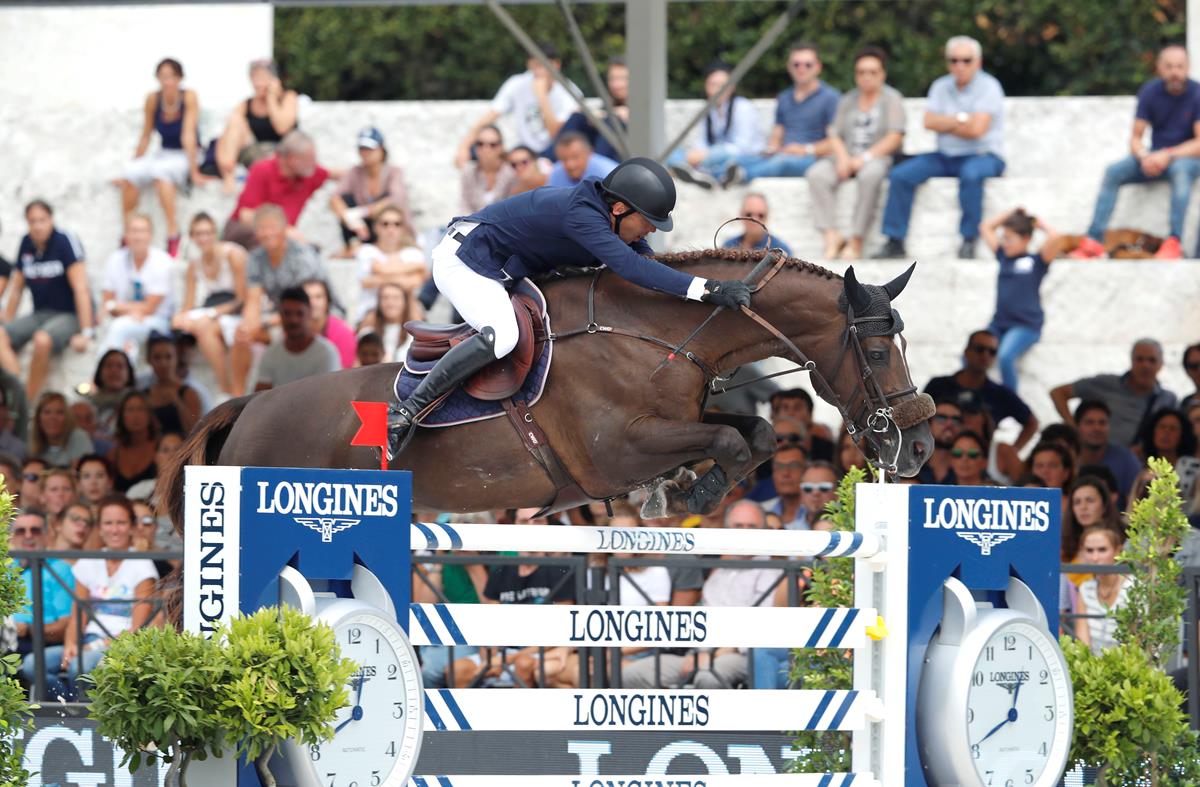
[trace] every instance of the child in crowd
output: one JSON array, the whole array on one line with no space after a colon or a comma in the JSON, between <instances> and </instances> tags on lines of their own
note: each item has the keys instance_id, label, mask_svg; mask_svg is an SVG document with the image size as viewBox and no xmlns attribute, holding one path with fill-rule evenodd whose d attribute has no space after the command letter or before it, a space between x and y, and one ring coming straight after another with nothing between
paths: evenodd
<instances>
[{"instance_id":1,"label":"child in crowd","mask_svg":"<svg viewBox=\"0 0 1200 787\"><path fill-rule=\"evenodd\" d=\"M1076 614L1089 616L1077 618L1075 624L1075 635L1097 655L1104 649L1117 645L1115 637L1117 625L1115 617L1116 610L1126 604L1129 585L1128 577L1123 574L1098 574L1079 586ZM1123 546L1123 537L1119 531L1102 525L1093 525L1084 531L1080 553L1083 564L1113 565Z\"/></svg>"},{"instance_id":2,"label":"child in crowd","mask_svg":"<svg viewBox=\"0 0 1200 787\"><path fill-rule=\"evenodd\" d=\"M1044 318L1039 289L1051 262L1060 252L1061 236L1047 224L1019 207L987 220L980 225L981 238L995 255L1000 267L997 285L996 310L988 329L999 338L998 360L1003 384L1015 392L1018 386L1017 362L1040 338ZM1035 229L1040 229L1045 235L1040 252L1031 251L1030 246Z\"/></svg>"}]
</instances>

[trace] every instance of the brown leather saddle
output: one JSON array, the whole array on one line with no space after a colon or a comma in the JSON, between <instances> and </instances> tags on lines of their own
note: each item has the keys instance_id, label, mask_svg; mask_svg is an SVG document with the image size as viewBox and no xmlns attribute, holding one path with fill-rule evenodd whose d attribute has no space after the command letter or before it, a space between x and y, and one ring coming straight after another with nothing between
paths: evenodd
<instances>
[{"instance_id":1,"label":"brown leather saddle","mask_svg":"<svg viewBox=\"0 0 1200 787\"><path fill-rule=\"evenodd\" d=\"M529 372L543 351L548 335L546 318L541 295L524 281L511 291L511 299L518 325L519 337L515 349L503 358L494 361L467 380L463 387L468 394L477 399L488 401L506 400L520 390ZM438 360L452 347L477 333L469 324L436 324L419 321L410 321L405 324L405 330L414 338L407 357L414 362L426 362Z\"/></svg>"}]
</instances>

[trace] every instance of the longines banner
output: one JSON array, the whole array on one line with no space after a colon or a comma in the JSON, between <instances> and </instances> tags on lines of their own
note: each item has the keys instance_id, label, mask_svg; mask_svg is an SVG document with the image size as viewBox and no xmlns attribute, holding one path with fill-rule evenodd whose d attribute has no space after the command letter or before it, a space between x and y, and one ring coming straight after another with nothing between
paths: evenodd
<instances>
[{"instance_id":1,"label":"longines banner","mask_svg":"<svg viewBox=\"0 0 1200 787\"><path fill-rule=\"evenodd\" d=\"M461 775L503 773L522 774L691 774L784 773L789 759L795 756L789 736L776 733L715 734L641 731L596 734L554 733L498 733L466 732L425 734L416 772ZM28 742L27 753L30 770L37 771L29 787L161 787L165 773L144 768L133 774L116 765L121 761L108 741L97 734L91 720L38 717Z\"/></svg>"}]
</instances>

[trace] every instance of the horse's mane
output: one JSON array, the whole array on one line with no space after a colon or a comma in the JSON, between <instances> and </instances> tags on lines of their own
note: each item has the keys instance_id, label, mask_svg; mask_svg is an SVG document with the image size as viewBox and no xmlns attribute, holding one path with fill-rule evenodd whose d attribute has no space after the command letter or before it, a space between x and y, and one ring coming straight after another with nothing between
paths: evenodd
<instances>
[{"instance_id":1,"label":"horse's mane","mask_svg":"<svg viewBox=\"0 0 1200 787\"><path fill-rule=\"evenodd\" d=\"M760 250L750 250L734 248L721 248L719 249L697 250L654 255L653 259L672 267L682 267L715 260L755 265L762 260L764 252ZM830 279L838 279L842 277L826 268L798 258L790 257L785 262L785 269L795 269Z\"/></svg>"}]
</instances>

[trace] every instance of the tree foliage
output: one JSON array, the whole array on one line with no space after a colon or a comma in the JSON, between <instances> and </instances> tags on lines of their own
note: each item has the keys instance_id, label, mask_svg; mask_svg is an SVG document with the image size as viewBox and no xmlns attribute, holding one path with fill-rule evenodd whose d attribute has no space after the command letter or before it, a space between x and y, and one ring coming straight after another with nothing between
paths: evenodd
<instances>
[{"instance_id":1,"label":"tree foliage","mask_svg":"<svg viewBox=\"0 0 1200 787\"><path fill-rule=\"evenodd\" d=\"M972 35L984 45L985 67L1000 79L1009 95L1130 94L1152 74L1155 53L1163 44L1183 41L1185 0L904 0L897 2L831 0L808 3L777 43L741 83L742 95L769 98L789 83L783 65L789 42L802 39L818 43L825 66L824 79L840 89L852 87L852 54L864 45L882 46L890 55L889 81L907 96L923 95L933 79L945 72L942 45L951 34ZM423 6L284 8L276 10L275 50L287 83L318 100L418 100L491 98L504 78L523 69L526 53L485 6ZM702 97L704 67L716 58L736 63L789 4L782 1L673 3L668 6L668 84L671 97ZM565 56L564 72L583 88L588 83L559 8L549 4L511 6L508 10L536 40L553 42ZM624 4L586 4L572 7L586 41L599 62L624 52Z\"/></svg>"},{"instance_id":2,"label":"tree foliage","mask_svg":"<svg viewBox=\"0 0 1200 787\"><path fill-rule=\"evenodd\" d=\"M24 690L15 676L21 666L22 658L19 654L8 654L0 658L0 785L8 786L26 785L31 775L25 766L21 736L23 732L31 729L31 707ZM21 576L22 570L9 555L9 540L10 524L14 514L13 498L0 481L0 620L5 620L26 608L25 589Z\"/></svg>"}]
</instances>

